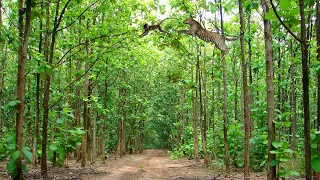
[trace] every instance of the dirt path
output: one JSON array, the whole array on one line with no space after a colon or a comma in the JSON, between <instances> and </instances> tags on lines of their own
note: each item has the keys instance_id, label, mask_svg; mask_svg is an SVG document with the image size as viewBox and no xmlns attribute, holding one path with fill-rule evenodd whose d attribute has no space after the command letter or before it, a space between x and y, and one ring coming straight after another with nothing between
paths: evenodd
<instances>
[{"instance_id":1,"label":"dirt path","mask_svg":"<svg viewBox=\"0 0 320 180\"><path fill-rule=\"evenodd\" d=\"M97 168L99 171L106 172L106 174L103 174L99 177L95 177L91 175L85 175L81 177L84 179L97 179L114 180L154 180L177 179L181 180L186 179L214 179L215 176L213 172L197 164L193 161L185 160L169 160L169 156L165 150L157 150L153 149L151 150L147 150L142 154L128 155L123 158L115 160L108 160L105 166Z\"/></svg>"},{"instance_id":2,"label":"dirt path","mask_svg":"<svg viewBox=\"0 0 320 180\"><path fill-rule=\"evenodd\" d=\"M106 164L102 164L99 161L87 168L81 168L79 163L70 163L70 168L53 168L49 169L49 179L62 180L223 180L236 180L241 179L241 173L232 174L228 174L228 176L222 175L202 166L201 162L198 164L191 160L182 159L176 160L170 160L166 150L158 149L152 149L150 150L146 150L141 154L137 154L127 155L122 158L117 158L115 161L114 156L108 158ZM40 168L35 169L30 169L27 179L37 180L43 179L40 174ZM267 179L262 175L253 175L252 179ZM5 179L3 180L11 179L6 175L0 175L0 180ZM4 168L1 166L0 170Z\"/></svg>"}]
</instances>

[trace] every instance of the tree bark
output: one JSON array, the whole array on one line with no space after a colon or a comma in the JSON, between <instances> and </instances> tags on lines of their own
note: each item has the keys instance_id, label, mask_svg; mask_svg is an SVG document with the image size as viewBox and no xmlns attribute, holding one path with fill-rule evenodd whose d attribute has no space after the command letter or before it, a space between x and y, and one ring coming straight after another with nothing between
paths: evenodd
<instances>
[{"instance_id":1,"label":"tree bark","mask_svg":"<svg viewBox=\"0 0 320 180\"><path fill-rule=\"evenodd\" d=\"M197 107L198 109L197 101L198 97L197 88L196 91L196 95L194 95L194 89L192 89L192 96L193 120L193 135L194 153L194 160L197 162L201 161L200 160L199 156L198 139L198 118L197 111L198 113ZM195 86L198 87L198 74L196 69L196 80ZM193 79L193 69L191 69L192 73L192 81ZM196 68L197 69L198 64L197 62Z\"/></svg>"},{"instance_id":2,"label":"tree bark","mask_svg":"<svg viewBox=\"0 0 320 180\"><path fill-rule=\"evenodd\" d=\"M2 107L2 100L4 84L4 63L6 58L4 54L4 56L5 57L1 58L0 71L0 107ZM0 108L0 139L3 135L4 123L4 119L2 111L2 108ZM3 24L2 19L2 0L0 0L0 26L4 25ZM1 46L0 45L2 51L2 44ZM0 36L2 35L0 31ZM6 52L3 53L6 54Z\"/></svg>"},{"instance_id":3,"label":"tree bark","mask_svg":"<svg viewBox=\"0 0 320 180\"><path fill-rule=\"evenodd\" d=\"M19 101L16 117L16 150L19 150L22 155L23 141L23 124L24 116L25 102L24 95L25 97L26 79L26 75L25 77L26 72L27 52L29 40L29 35L31 24L31 0L26 0L26 7L24 10L24 0L18 0L19 8L19 15L18 13L19 21L18 25L19 29L19 37L20 45L18 49L18 62L17 85L17 98ZM23 179L22 166L22 157L21 154L17 161L17 172L16 177L12 176L13 179ZM25 14L25 19L23 18Z\"/></svg>"},{"instance_id":4,"label":"tree bark","mask_svg":"<svg viewBox=\"0 0 320 180\"><path fill-rule=\"evenodd\" d=\"M264 17L263 22L264 20L264 29L265 47L266 69L267 94L267 102L268 110L267 108L268 124L268 180L276 180L276 166L271 166L271 162L275 159L275 155L270 153L270 151L274 150L272 143L275 139L275 124L273 123L274 117L274 107L275 109L274 100L274 76L273 59L272 40L271 25L270 21L265 18L265 15L269 12L269 8L268 4L266 0L262 0L263 15Z\"/></svg>"},{"instance_id":5,"label":"tree bark","mask_svg":"<svg viewBox=\"0 0 320 180\"><path fill-rule=\"evenodd\" d=\"M88 115L89 115L88 112L89 92L89 77L87 72L85 75L84 93L84 94L87 99L83 101L84 110L83 113L83 125L84 129L86 132L83 136L82 148L82 152L81 156L82 158L81 163L81 167L85 167L86 166L87 156L87 150L88 130L89 132L88 123L89 120ZM89 67L89 66L88 62L86 62L85 65L85 71L86 73ZM88 51L88 42L86 43L87 49L87 53Z\"/></svg>"},{"instance_id":6,"label":"tree bark","mask_svg":"<svg viewBox=\"0 0 320 180\"><path fill-rule=\"evenodd\" d=\"M228 130L227 111L227 80L226 63L225 59L226 55L225 52L221 51L221 56L223 75L223 92L224 98L223 109L224 131L224 143L225 161L226 171L229 172L230 172L230 168L228 144ZM223 17L222 13L222 9L221 0L220 1L220 5L219 5L221 25L221 32L222 36L224 36Z\"/></svg>"},{"instance_id":7,"label":"tree bark","mask_svg":"<svg viewBox=\"0 0 320 180\"><path fill-rule=\"evenodd\" d=\"M48 76L47 74L46 76L44 88L44 92L43 107L44 109L43 116L42 143L42 149L41 168L41 174L45 176L47 175L47 157L46 153L47 139L48 117L48 109L49 95ZM45 46L45 58L46 62L49 62L49 38L50 28L49 30L50 22L50 3L51 2L47 1L46 6L46 27Z\"/></svg>"},{"instance_id":8,"label":"tree bark","mask_svg":"<svg viewBox=\"0 0 320 180\"><path fill-rule=\"evenodd\" d=\"M242 74L243 96L244 94L243 101L244 118L245 134L245 140L244 161L244 179L248 179L250 178L249 169L249 152L250 126L250 122L249 101L249 97L247 83L247 70L246 66L245 47L245 43L244 36L240 36L241 54ZM244 16L243 11L242 2L243 1L239 0L239 6L240 26L240 32L244 32L245 29L244 24Z\"/></svg>"},{"instance_id":9,"label":"tree bark","mask_svg":"<svg viewBox=\"0 0 320 180\"><path fill-rule=\"evenodd\" d=\"M212 77L211 82L212 80L212 103L211 116L211 120L212 122L208 124L210 125L211 123L212 127L212 132L213 142L212 155L214 159L215 157L215 148L216 144L215 137L215 108L214 103L215 105L214 99L215 101L215 91L214 84L215 86L214 79L214 66L215 68L214 59L214 52L213 50L212 57L212 71L211 73Z\"/></svg>"},{"instance_id":10,"label":"tree bark","mask_svg":"<svg viewBox=\"0 0 320 180\"><path fill-rule=\"evenodd\" d=\"M33 158L32 163L34 167L37 167L37 148L38 140L39 128L40 110L40 73L37 73L36 76L36 113L34 125L34 132L33 147L32 152ZM42 49L43 33L42 34L43 26L43 22L41 18L40 20L40 28L39 26L40 31L39 46L38 51L41 55L42 52ZM43 8L43 1L41 1L41 8ZM38 61L38 66L40 66L40 61Z\"/></svg>"},{"instance_id":11,"label":"tree bark","mask_svg":"<svg viewBox=\"0 0 320 180\"><path fill-rule=\"evenodd\" d=\"M309 80L308 55L307 34L305 22L304 5L304 0L299 0L301 23L301 40L302 62L302 73L303 93L303 97L304 119L304 136L305 158L305 166L306 180L311 180L312 176L311 165L311 154L310 133L310 120L309 99Z\"/></svg>"},{"instance_id":12,"label":"tree bark","mask_svg":"<svg viewBox=\"0 0 320 180\"><path fill-rule=\"evenodd\" d=\"M105 158L106 154L105 153L106 149L106 145L105 143L107 135L107 129L106 125L107 121L107 113L108 93L108 60L107 58L105 63L106 67L106 75L104 83L105 89L104 96L103 107L104 105L103 122L103 132L102 143L102 147L103 153L102 151L103 156L102 159L102 163L105 164Z\"/></svg>"},{"instance_id":13,"label":"tree bark","mask_svg":"<svg viewBox=\"0 0 320 180\"><path fill-rule=\"evenodd\" d=\"M198 47L197 65L198 81L199 86L198 90L199 94L200 114L200 129L202 144L202 146L204 154L204 165L207 166L208 164L207 154L206 149L206 122L205 122L206 120L204 112L204 102L203 100L204 98L202 94L202 88L203 90L202 82L203 84L202 79L203 76L202 71L203 73L202 67L200 63L200 60L201 50L199 46Z\"/></svg>"}]
</instances>

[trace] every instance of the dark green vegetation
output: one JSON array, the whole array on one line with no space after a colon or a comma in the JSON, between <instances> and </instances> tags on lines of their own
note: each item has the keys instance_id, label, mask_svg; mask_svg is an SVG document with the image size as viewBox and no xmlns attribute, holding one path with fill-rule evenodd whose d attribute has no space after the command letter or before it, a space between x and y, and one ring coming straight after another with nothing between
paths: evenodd
<instances>
[{"instance_id":1,"label":"dark green vegetation","mask_svg":"<svg viewBox=\"0 0 320 180\"><path fill-rule=\"evenodd\" d=\"M37 0L0 0L0 159L9 159L7 169L14 179L23 179L22 171L27 172L25 163L32 162L35 167L40 162L42 175L47 176L47 160L55 166L68 166L68 157L77 158L83 167L98 157L104 160L108 153L116 153L121 157L127 153L140 153L145 148L169 148L172 158L189 157L198 161L201 156L207 166L224 168L227 172L234 168L244 169L244 175L248 177L249 171L269 171L269 178L305 175L308 180L315 175L319 180L320 164L320 83L320 47L320 9L318 1L290 0L261 1L253 0L199 1L193 2L177 0L150 1L62 0L51 1ZM235 35L235 41L226 42L230 52L226 55L210 44L193 37L177 32L190 27L182 22L191 16L205 28L226 36ZM169 18L160 25L168 34L155 30L140 39L144 24L155 25L165 18Z\"/></svg>"}]
</instances>

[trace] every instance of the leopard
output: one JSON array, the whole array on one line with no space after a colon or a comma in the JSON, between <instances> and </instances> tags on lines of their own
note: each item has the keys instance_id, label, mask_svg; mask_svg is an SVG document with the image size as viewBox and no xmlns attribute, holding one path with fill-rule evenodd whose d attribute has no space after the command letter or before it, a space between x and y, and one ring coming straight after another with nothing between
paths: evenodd
<instances>
[{"instance_id":1,"label":"leopard","mask_svg":"<svg viewBox=\"0 0 320 180\"><path fill-rule=\"evenodd\" d=\"M181 30L177 32L181 34L181 33L197 37L202 40L206 42L212 43L221 51L226 53L224 54L229 54L229 50L226 45L225 40L235 40L233 39L225 38L225 36L221 35L216 32L209 31L202 27L200 23L195 20L191 18L188 18L183 21L184 24L189 24L190 26L189 30Z\"/></svg>"}]
</instances>

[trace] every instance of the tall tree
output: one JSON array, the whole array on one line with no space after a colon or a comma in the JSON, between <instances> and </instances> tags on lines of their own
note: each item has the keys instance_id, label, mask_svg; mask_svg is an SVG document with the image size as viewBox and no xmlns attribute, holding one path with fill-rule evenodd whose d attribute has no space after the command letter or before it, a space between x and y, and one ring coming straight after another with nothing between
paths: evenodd
<instances>
[{"instance_id":1,"label":"tall tree","mask_svg":"<svg viewBox=\"0 0 320 180\"><path fill-rule=\"evenodd\" d=\"M299 0L300 13L301 21L300 19L301 31L301 40L302 62L302 76L303 92L303 96L304 118L304 136L305 158L305 166L306 180L311 180L312 178L311 163L311 154L310 133L310 120L309 99L309 78L308 57L308 52L307 37L307 33L305 21L304 0Z\"/></svg>"},{"instance_id":2,"label":"tall tree","mask_svg":"<svg viewBox=\"0 0 320 180\"><path fill-rule=\"evenodd\" d=\"M227 77L226 66L226 62L225 57L226 59L226 53L225 51L221 51L221 56L223 75L223 95L224 99L223 108L223 112L224 128L224 145L225 159L226 171L229 172L230 170L229 156L229 152L228 147L229 147L228 142L228 134L227 107ZM224 36L223 17L221 0L220 0L219 7L220 14L221 30L221 35Z\"/></svg>"},{"instance_id":3,"label":"tall tree","mask_svg":"<svg viewBox=\"0 0 320 180\"><path fill-rule=\"evenodd\" d=\"M317 0L316 3L316 30L317 48L317 61L320 61L320 7L319 0ZM318 68L317 77L317 112L317 130L320 131L320 71ZM320 173L316 173L316 176L317 180L320 180ZM320 152L320 142L318 142L317 147L319 154Z\"/></svg>"},{"instance_id":4,"label":"tall tree","mask_svg":"<svg viewBox=\"0 0 320 180\"><path fill-rule=\"evenodd\" d=\"M18 64L17 87L17 94L19 102L18 106L18 110L16 116L16 149L22 153L23 143L23 122L24 118L25 100L26 75L27 53L28 46L29 40L29 34L31 26L31 0L26 0L26 6L24 6L24 0L18 0L19 8L18 15L19 21L18 25L19 29L19 38L20 44L18 50ZM22 159L21 154L17 162L17 174L12 173L13 179L23 179L22 166Z\"/></svg>"},{"instance_id":5,"label":"tall tree","mask_svg":"<svg viewBox=\"0 0 320 180\"><path fill-rule=\"evenodd\" d=\"M46 51L45 56L46 62L51 66L53 62L55 45L56 40L57 30L59 28L61 21L68 6L71 1L72 0L68 0L65 5L61 11L60 16L59 14L60 0L57 1L57 2L55 14L52 31L51 32L51 38L50 47L49 49L50 18L50 2L47 2L46 6L46 28L45 47ZM44 176L48 175L47 174L47 134L49 111L50 92L51 76L50 74L46 73L45 77L44 88L43 110L43 117L42 148L41 169L41 174Z\"/></svg>"},{"instance_id":6,"label":"tall tree","mask_svg":"<svg viewBox=\"0 0 320 180\"><path fill-rule=\"evenodd\" d=\"M269 6L266 0L262 0L261 3L263 11L264 31L265 47L266 69L267 94L267 101L268 131L268 180L276 180L276 166L272 166L271 162L276 159L275 158L275 154L271 154L270 151L274 150L272 143L275 139L275 125L273 121L274 121L274 110L275 106L274 101L274 74L273 59L272 40L271 25L270 20L266 19L266 15L269 11Z\"/></svg>"},{"instance_id":7,"label":"tall tree","mask_svg":"<svg viewBox=\"0 0 320 180\"><path fill-rule=\"evenodd\" d=\"M33 158L32 163L35 168L36 168L38 159L37 158L37 150L38 140L39 128L40 110L40 73L39 71L36 75L36 114L34 124L34 132L33 147L32 152ZM42 51L43 41L43 22L41 17L40 19L40 23L39 28L40 32L39 43L38 51L41 55ZM43 1L41 1L41 9L43 9ZM40 61L38 61L38 66L40 66Z\"/></svg>"},{"instance_id":8,"label":"tall tree","mask_svg":"<svg viewBox=\"0 0 320 180\"><path fill-rule=\"evenodd\" d=\"M0 137L4 136L3 135L4 125L4 116L2 112L2 107L4 83L4 74L5 67L4 69L6 57L7 51L7 45L5 45L6 47L4 51L4 54L2 58L1 57L0 72ZM4 25L3 24L2 15L2 0L0 0L0 26ZM0 49L1 47L1 51L3 51L3 47L4 48L1 44ZM0 32L0 37L2 34L0 30Z\"/></svg>"},{"instance_id":9,"label":"tall tree","mask_svg":"<svg viewBox=\"0 0 320 180\"><path fill-rule=\"evenodd\" d=\"M247 70L246 66L245 47L245 42L243 34L240 38L241 52L242 75L242 77L243 97L243 103L244 117L245 135L244 164L244 179L249 179L249 145L250 123L249 102L249 97L247 85ZM239 6L240 26L240 32L243 33L245 28L244 25L244 15L243 11L242 0L238 0Z\"/></svg>"}]
</instances>

